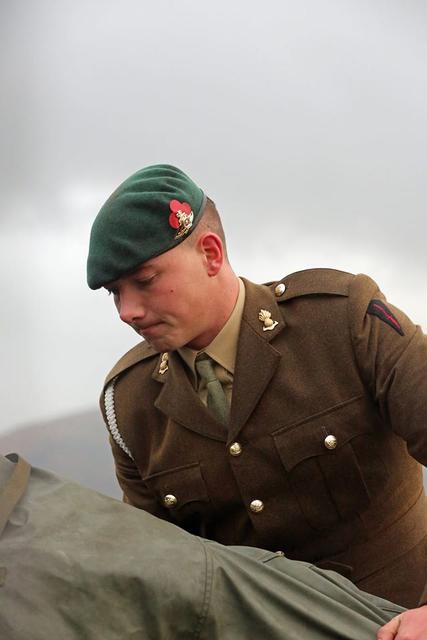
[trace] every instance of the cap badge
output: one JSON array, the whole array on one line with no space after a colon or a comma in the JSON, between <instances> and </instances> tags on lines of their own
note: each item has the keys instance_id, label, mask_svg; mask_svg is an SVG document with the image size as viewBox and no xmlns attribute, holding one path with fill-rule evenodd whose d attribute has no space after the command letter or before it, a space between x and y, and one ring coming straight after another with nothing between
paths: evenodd
<instances>
[{"instance_id":1,"label":"cap badge","mask_svg":"<svg viewBox=\"0 0 427 640\"><path fill-rule=\"evenodd\" d=\"M279 321L273 321L271 318L271 314L268 310L262 309L261 309L258 316L259 320L263 323L263 331L270 331L274 329L277 325Z\"/></svg>"},{"instance_id":2,"label":"cap badge","mask_svg":"<svg viewBox=\"0 0 427 640\"><path fill-rule=\"evenodd\" d=\"M168 370L168 353L163 353L161 357L161 361L159 367L158 373L162 375Z\"/></svg>"},{"instance_id":3,"label":"cap badge","mask_svg":"<svg viewBox=\"0 0 427 640\"><path fill-rule=\"evenodd\" d=\"M171 213L169 217L169 223L171 227L177 230L177 233L174 238L177 239L188 233L193 224L194 215L190 205L185 202L182 203L176 200L170 200L170 207Z\"/></svg>"}]
</instances>

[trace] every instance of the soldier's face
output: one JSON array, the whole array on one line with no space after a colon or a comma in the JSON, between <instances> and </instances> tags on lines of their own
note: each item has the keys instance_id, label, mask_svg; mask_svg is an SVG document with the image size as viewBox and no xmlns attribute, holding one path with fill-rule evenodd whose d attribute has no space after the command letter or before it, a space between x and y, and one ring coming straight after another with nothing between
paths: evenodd
<instances>
[{"instance_id":1,"label":"soldier's face","mask_svg":"<svg viewBox=\"0 0 427 640\"><path fill-rule=\"evenodd\" d=\"M129 325L159 351L168 351L187 345L196 349L200 349L207 345L215 335L210 320L209 297L209 277L206 266L206 257L201 250L184 242L173 249L144 263L136 271L109 284L105 287L112 295L121 320Z\"/></svg>"}]
</instances>

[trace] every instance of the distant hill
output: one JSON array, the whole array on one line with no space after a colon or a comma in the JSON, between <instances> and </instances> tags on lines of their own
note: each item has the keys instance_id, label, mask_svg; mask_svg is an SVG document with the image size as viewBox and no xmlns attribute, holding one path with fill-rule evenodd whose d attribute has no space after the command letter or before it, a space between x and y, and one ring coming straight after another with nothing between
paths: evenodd
<instances>
[{"instance_id":1,"label":"distant hill","mask_svg":"<svg viewBox=\"0 0 427 640\"><path fill-rule=\"evenodd\" d=\"M0 452L4 454L15 452L20 454L34 466L41 467L78 482L81 484L116 498L121 498L121 492L115 476L113 462L108 439L108 433L101 417L99 410L93 410L37 424L30 425L0 436Z\"/></svg>"}]
</instances>

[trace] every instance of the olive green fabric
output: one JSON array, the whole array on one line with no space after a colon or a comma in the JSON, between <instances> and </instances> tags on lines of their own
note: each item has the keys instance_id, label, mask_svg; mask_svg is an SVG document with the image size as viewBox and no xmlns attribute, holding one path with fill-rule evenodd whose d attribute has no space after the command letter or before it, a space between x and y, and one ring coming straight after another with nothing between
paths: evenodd
<instances>
[{"instance_id":1,"label":"olive green fabric","mask_svg":"<svg viewBox=\"0 0 427 640\"><path fill-rule=\"evenodd\" d=\"M114 192L102 207L95 220L92 227L87 265L87 280L90 288L97 289L133 270L147 260L163 253L176 246L191 234L198 222L206 200L203 191L181 170L170 165L160 164L146 167L138 171L125 180Z\"/></svg>"},{"instance_id":2,"label":"olive green fabric","mask_svg":"<svg viewBox=\"0 0 427 640\"><path fill-rule=\"evenodd\" d=\"M9 640L131 640L249 640L264 637L270 640L373 640L377 628L402 611L401 607L364 593L338 574L322 571L308 564L291 561L275 553L253 548L227 547L194 536L147 513L82 487L43 470L32 468L26 493L14 508L0 539L0 637ZM0 513L4 506L4 491L13 475L16 459L0 457Z\"/></svg>"}]
</instances>

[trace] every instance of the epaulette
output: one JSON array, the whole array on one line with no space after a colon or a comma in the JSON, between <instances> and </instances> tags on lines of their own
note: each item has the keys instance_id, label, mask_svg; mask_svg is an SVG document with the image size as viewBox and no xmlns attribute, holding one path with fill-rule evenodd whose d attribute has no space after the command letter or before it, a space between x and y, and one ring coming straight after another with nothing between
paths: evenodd
<instances>
[{"instance_id":1,"label":"epaulette","mask_svg":"<svg viewBox=\"0 0 427 640\"><path fill-rule=\"evenodd\" d=\"M104 386L108 385L111 380L127 369L144 360L158 355L159 351L155 350L148 342L143 341L131 349L119 359L119 360L108 374L105 380Z\"/></svg>"},{"instance_id":2,"label":"epaulette","mask_svg":"<svg viewBox=\"0 0 427 640\"><path fill-rule=\"evenodd\" d=\"M348 296L350 285L354 278L354 274L327 268L314 268L296 272L286 276L282 279L278 281L267 283L273 292L278 302L283 302L298 297L309 295L333 295Z\"/></svg>"}]
</instances>

